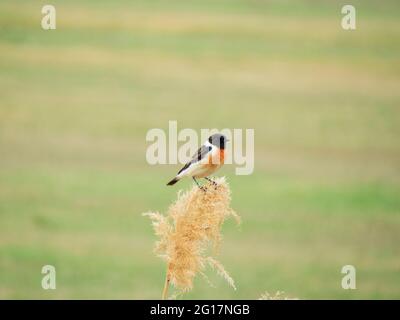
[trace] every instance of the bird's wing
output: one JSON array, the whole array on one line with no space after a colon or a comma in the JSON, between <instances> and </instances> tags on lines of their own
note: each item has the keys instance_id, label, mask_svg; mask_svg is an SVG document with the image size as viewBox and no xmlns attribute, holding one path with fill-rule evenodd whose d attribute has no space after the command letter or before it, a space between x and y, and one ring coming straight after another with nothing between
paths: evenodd
<instances>
[{"instance_id":1,"label":"bird's wing","mask_svg":"<svg viewBox=\"0 0 400 320\"><path fill-rule=\"evenodd\" d=\"M179 174L188 168L193 164L199 162L206 157L207 154L212 150L212 146L211 145L209 146L203 145L203 146L198 149L198 150L194 155L191 160L187 163L185 165L178 173Z\"/></svg>"}]
</instances>

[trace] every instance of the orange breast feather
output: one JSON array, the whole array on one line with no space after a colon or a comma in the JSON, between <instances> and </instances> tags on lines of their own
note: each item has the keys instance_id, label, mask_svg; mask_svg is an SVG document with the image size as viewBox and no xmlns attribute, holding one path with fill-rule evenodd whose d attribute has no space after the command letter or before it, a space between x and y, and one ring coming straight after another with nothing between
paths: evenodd
<instances>
[{"instance_id":1,"label":"orange breast feather","mask_svg":"<svg viewBox=\"0 0 400 320\"><path fill-rule=\"evenodd\" d=\"M210 154L208 158L208 165L218 166L224 164L224 150L220 149L216 157L215 158Z\"/></svg>"},{"instance_id":2,"label":"orange breast feather","mask_svg":"<svg viewBox=\"0 0 400 320\"><path fill-rule=\"evenodd\" d=\"M220 164L224 164L224 150L222 149L220 149Z\"/></svg>"}]
</instances>

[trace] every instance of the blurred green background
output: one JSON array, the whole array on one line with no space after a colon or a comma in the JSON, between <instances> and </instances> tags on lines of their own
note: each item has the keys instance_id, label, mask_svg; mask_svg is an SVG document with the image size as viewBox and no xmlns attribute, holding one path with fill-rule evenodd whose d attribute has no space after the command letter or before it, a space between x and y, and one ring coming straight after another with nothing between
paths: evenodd
<instances>
[{"instance_id":1,"label":"blurred green background","mask_svg":"<svg viewBox=\"0 0 400 320\"><path fill-rule=\"evenodd\" d=\"M108 298L147 299L160 298L166 265L152 253L155 240L150 223L141 213L150 210L165 212L179 188L188 189L193 183L188 179L169 189L164 185L180 169L178 165L149 166L145 161L146 133L151 128L167 128L169 120L177 120L179 128L254 128L256 141L255 172L249 176L235 176L233 166L225 166L219 174L227 176L233 192L233 206L242 217L243 223L239 230L232 220L223 227L224 241L219 259L236 281L238 290L234 291L212 271L208 272L216 288L212 288L200 278L195 280L195 289L183 298L257 299L264 292L284 291L289 296L305 299L400 298L400 1L350 1L357 9L357 31L344 31L341 27L341 7L349 1L288 1L236 0L50 1L57 9L57 31L41 30L41 7L49 1L4 1L0 2L0 298L85 298ZM57 272L57 290L41 289L41 267L46 264L55 265ZM349 263L357 268L357 290L343 290L341 268Z\"/></svg>"}]
</instances>

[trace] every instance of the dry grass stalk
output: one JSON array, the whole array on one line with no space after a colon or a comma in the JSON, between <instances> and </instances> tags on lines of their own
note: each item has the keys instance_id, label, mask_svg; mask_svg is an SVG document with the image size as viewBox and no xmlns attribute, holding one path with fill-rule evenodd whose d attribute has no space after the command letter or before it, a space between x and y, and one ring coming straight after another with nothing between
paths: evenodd
<instances>
[{"instance_id":1,"label":"dry grass stalk","mask_svg":"<svg viewBox=\"0 0 400 320\"><path fill-rule=\"evenodd\" d=\"M177 201L171 205L166 216L159 213L144 213L151 218L155 233L159 238L155 247L155 253L167 262L167 272L163 294L163 298L167 297L170 283L181 292L186 292L192 289L195 275L200 274L206 278L204 271L206 265L211 266L220 275L236 290L234 281L225 270L222 264L208 254L208 248L212 245L214 256L217 252L222 238L221 233L221 227L226 218L232 216L240 224L240 217L230 208L230 189L224 178L216 180L218 187L216 188L210 183L206 185L208 191L204 192L196 186L186 193L179 192Z\"/></svg>"},{"instance_id":2,"label":"dry grass stalk","mask_svg":"<svg viewBox=\"0 0 400 320\"><path fill-rule=\"evenodd\" d=\"M267 292L263 293L259 299L257 300L299 300L296 298L292 298L285 296L283 291L278 291L273 295L271 295L271 294Z\"/></svg>"}]
</instances>

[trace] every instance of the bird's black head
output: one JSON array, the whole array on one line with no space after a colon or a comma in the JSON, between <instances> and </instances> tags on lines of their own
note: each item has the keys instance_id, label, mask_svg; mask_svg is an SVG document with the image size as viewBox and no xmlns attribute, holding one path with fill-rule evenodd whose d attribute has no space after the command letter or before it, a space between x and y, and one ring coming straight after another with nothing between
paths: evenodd
<instances>
[{"instance_id":1,"label":"bird's black head","mask_svg":"<svg viewBox=\"0 0 400 320\"><path fill-rule=\"evenodd\" d=\"M211 136L210 136L208 140L209 142L210 143L216 146L221 149L225 149L225 143L229 141L224 135L220 134L215 134Z\"/></svg>"}]
</instances>

